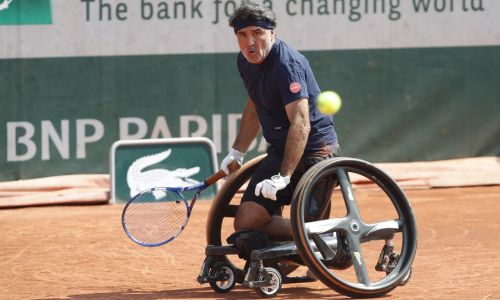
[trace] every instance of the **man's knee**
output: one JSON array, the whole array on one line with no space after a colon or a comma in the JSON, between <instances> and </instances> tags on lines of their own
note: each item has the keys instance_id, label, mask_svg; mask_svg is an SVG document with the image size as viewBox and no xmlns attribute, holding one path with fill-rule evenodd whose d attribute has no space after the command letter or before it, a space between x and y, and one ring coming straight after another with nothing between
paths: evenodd
<instances>
[{"instance_id":1,"label":"man's knee","mask_svg":"<svg viewBox=\"0 0 500 300\"><path fill-rule=\"evenodd\" d=\"M264 207L255 202L244 202L240 205L235 217L234 224L234 229L238 231L238 230L251 229L260 230L272 222L272 218Z\"/></svg>"}]
</instances>

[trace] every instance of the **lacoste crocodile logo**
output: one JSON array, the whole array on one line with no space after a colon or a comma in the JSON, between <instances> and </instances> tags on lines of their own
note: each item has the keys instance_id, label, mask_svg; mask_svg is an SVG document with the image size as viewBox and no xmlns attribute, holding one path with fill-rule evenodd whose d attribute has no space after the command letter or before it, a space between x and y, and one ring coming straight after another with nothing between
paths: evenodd
<instances>
[{"instance_id":1,"label":"lacoste crocodile logo","mask_svg":"<svg viewBox=\"0 0 500 300\"><path fill-rule=\"evenodd\" d=\"M168 150L155 154L142 157L134 161L130 166L127 172L127 183L130 189L130 196L134 196L140 192L155 187L179 187L188 186L199 183L199 182L189 177L200 173L200 167L184 168L178 168L174 170L170 170L158 168L142 171L146 168L154 165L168 158L171 153L171 149Z\"/></svg>"}]
</instances>

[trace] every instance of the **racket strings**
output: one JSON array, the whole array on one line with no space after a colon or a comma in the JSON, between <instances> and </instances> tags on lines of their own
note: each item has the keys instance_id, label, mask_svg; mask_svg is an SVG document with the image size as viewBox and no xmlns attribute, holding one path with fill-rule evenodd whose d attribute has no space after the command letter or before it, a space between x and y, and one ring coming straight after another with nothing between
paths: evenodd
<instances>
[{"instance_id":1,"label":"racket strings","mask_svg":"<svg viewBox=\"0 0 500 300\"><path fill-rule=\"evenodd\" d=\"M152 192L144 193L140 195L137 199L129 204L124 219L128 233L133 239L142 244L153 245L166 242L175 237L180 233L187 222L187 204L178 193L164 190L153 190Z\"/></svg>"}]
</instances>

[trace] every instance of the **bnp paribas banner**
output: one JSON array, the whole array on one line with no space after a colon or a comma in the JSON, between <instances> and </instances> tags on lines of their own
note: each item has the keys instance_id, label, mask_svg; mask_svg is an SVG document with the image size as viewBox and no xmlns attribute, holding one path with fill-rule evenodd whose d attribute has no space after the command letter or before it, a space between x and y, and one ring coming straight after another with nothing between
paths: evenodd
<instances>
[{"instance_id":1,"label":"bnp paribas banner","mask_svg":"<svg viewBox=\"0 0 500 300\"><path fill-rule=\"evenodd\" d=\"M246 94L236 69L237 42L226 19L242 1L226 0L0 0L0 180L8 180L77 173L109 173L109 153L111 145L118 140L189 137L206 137L213 141L220 159L230 147L237 133ZM343 107L334 119L345 155L363 158L374 162L427 160L486 155L500 155L500 87L500 0L268 0L259 2L272 8L278 15L277 36L307 55L322 90L335 90L343 97ZM259 136L251 146L249 157L265 152L266 142Z\"/></svg>"}]
</instances>

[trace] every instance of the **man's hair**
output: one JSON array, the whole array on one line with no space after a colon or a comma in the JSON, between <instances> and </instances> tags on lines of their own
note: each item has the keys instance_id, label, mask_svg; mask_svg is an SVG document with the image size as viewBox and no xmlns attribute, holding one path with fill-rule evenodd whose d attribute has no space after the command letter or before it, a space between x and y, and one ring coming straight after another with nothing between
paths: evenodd
<instances>
[{"instance_id":1,"label":"man's hair","mask_svg":"<svg viewBox=\"0 0 500 300\"><path fill-rule=\"evenodd\" d=\"M277 26L276 16L274 12L266 6L262 4L258 4L246 1L234 11L233 15L229 19L229 26L234 28L238 26L238 24L251 22L266 23L270 24L273 28Z\"/></svg>"}]
</instances>

